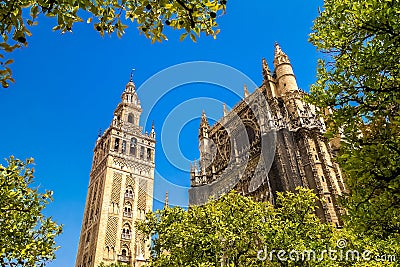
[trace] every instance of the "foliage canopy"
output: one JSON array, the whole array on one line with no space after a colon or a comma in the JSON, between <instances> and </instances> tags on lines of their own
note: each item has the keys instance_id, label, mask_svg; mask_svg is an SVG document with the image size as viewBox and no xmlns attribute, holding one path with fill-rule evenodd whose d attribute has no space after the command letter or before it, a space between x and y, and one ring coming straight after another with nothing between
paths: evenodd
<instances>
[{"instance_id":1,"label":"foliage canopy","mask_svg":"<svg viewBox=\"0 0 400 267\"><path fill-rule=\"evenodd\" d=\"M11 157L7 160L8 166L0 165L0 253L1 257L0 261L0 265L6 267L24 266L28 267L43 266L47 262L55 258L54 252L57 248L55 241L55 237L61 233L62 226L56 224L50 217L46 218L42 213L43 209L52 199L52 192L48 191L41 194L37 188L32 188L34 173L34 169L28 166L34 162L31 158L24 162Z\"/></svg>"},{"instance_id":2,"label":"foliage canopy","mask_svg":"<svg viewBox=\"0 0 400 267\"><path fill-rule=\"evenodd\" d=\"M269 259L269 252L273 250L277 251L281 249L302 251L306 249L311 249L320 252L330 244L335 232L333 227L328 224L321 223L314 213L316 197L310 189L298 188L298 194L288 192L279 194L276 208L269 203L253 201L251 198L242 196L234 191L222 196L219 200L213 200L202 206L192 206L186 211L180 207L168 208L147 214L146 221L138 224L138 228L147 236L153 236L151 251L153 255L148 266L221 266L221 262L226 266L294 266L299 263L305 266L326 266L326 263L314 261L307 262L301 260L291 265L275 256ZM266 252L268 259L261 260Z\"/></svg>"},{"instance_id":3,"label":"foliage canopy","mask_svg":"<svg viewBox=\"0 0 400 267\"><path fill-rule=\"evenodd\" d=\"M93 24L95 30L99 32L102 36L106 33L111 34L115 32L119 38L124 34L129 22L136 23L140 33L142 33L153 42L167 39L164 33L165 27L169 27L173 29L182 30L181 40L189 36L194 42L202 32L215 38L219 31L216 18L225 12L227 0L178 0L174 1L168 0L83 0L77 1L63 0L16 0L0 2L0 31L1 35L0 46L0 80L3 87L8 87L9 81L13 82L12 72L9 66L13 59L7 59L5 55L17 48L27 45L27 37L31 35L29 28L38 24L40 16L53 17L57 19L57 23L53 29L65 33L73 30L74 23L86 21Z\"/></svg>"},{"instance_id":4,"label":"foliage canopy","mask_svg":"<svg viewBox=\"0 0 400 267\"><path fill-rule=\"evenodd\" d=\"M348 213L347 224L360 233L385 238L389 236L399 239L400 229L400 61L400 1L396 0L362 0L333 0L324 2L323 10L315 21L310 40L326 57L319 62L317 83L312 87L310 100L317 105L332 112L326 112L325 116L330 127L330 136L340 135L343 141L341 145L340 165L344 172L350 195L344 200Z\"/></svg>"}]
</instances>

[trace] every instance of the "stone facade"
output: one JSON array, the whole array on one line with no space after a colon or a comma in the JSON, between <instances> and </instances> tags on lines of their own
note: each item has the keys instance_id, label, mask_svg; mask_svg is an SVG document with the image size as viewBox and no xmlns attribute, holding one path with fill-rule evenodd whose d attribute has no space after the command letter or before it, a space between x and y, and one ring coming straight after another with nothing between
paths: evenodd
<instances>
[{"instance_id":1,"label":"stone facade","mask_svg":"<svg viewBox=\"0 0 400 267\"><path fill-rule=\"evenodd\" d=\"M211 127L204 112L201 120L199 132L199 142L200 158L199 162L194 162L191 168L191 187L189 191L189 205L202 205L211 196L217 198L233 189L245 195L253 196L257 200L275 202L278 191L295 191L296 186L302 186L313 189L316 194L325 201L317 203L319 207L316 212L321 219L333 223L338 227L342 225L340 215L343 211L338 208L338 196L346 191L339 167L335 160L334 156L338 148L336 144L331 144L324 136L326 126L322 118L317 115L318 108L307 103L302 100L306 93L298 88L292 66L287 56L276 43L275 50L274 64L275 70L271 72L265 59L262 60L263 84L251 94L244 87L244 99L240 102L229 112L224 104L224 116Z\"/></svg>"},{"instance_id":2,"label":"stone facade","mask_svg":"<svg viewBox=\"0 0 400 267\"><path fill-rule=\"evenodd\" d=\"M147 212L152 210L153 199L155 140L154 126L149 134L143 134L143 129L139 125L141 110L140 102L135 91L135 85L131 78L122 95L122 100L114 112L114 117L110 126L96 141L88 191L75 267L97 267L102 261L106 264L120 262L136 266L141 266L149 256L148 244L144 243L134 226L134 221L144 219Z\"/></svg>"}]
</instances>

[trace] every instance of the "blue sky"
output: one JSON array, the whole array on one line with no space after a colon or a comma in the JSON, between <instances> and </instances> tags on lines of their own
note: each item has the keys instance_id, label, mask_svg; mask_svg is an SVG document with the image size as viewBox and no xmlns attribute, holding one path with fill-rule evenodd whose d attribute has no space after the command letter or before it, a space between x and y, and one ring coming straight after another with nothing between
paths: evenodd
<instances>
[{"instance_id":1,"label":"blue sky","mask_svg":"<svg viewBox=\"0 0 400 267\"><path fill-rule=\"evenodd\" d=\"M195 44L188 39L180 43L178 32L167 31L168 42L152 44L132 25L121 40L114 36L101 38L91 25L83 23L75 25L72 33L62 34L50 31L56 21L42 18L37 27L32 28L33 36L28 39L29 47L13 52L15 62L12 66L16 82L7 89L0 89L0 109L2 120L0 154L1 159L14 155L19 158L35 157L36 181L43 189L53 190L55 201L44 211L64 226L64 232L57 240L61 247L54 262L48 265L52 267L66 267L74 265L88 184L93 150L99 129L107 129L132 68L136 69L134 78L144 111L149 116L140 124L149 131L154 119L157 135L156 158L157 178L155 182L155 196L162 201L166 190L171 190L165 181L182 186L181 190L169 191L169 199L172 204L187 203L186 188L189 184L188 161L198 158L198 127L202 109L206 110L208 116L214 120L222 117L222 102L231 107L242 98L243 79L232 77L233 89L220 86L201 83L193 83L172 88L163 88L163 82L151 84L152 76L173 65L194 61L210 61L232 66L258 85L262 84L261 60L264 56L272 67L274 42L278 41L291 60L299 86L306 91L315 80L317 55L315 48L307 41L320 1L233 1L228 3L228 13L219 19L221 31L216 40L203 36ZM164 93L163 97L155 103L151 96ZM154 207L159 208L162 204L155 200ZM178 79L179 73L175 73L171 80ZM221 73L221 78L230 79L225 73ZM142 86L150 78L150 86ZM215 72L217 79L220 72Z\"/></svg>"}]
</instances>

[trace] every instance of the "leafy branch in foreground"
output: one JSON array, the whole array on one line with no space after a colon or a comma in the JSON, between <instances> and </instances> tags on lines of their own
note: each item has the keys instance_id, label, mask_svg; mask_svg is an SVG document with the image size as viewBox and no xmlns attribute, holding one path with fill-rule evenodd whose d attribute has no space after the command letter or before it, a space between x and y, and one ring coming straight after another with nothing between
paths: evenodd
<instances>
[{"instance_id":1,"label":"leafy branch in foreground","mask_svg":"<svg viewBox=\"0 0 400 267\"><path fill-rule=\"evenodd\" d=\"M55 242L55 237L59 235L62 230L62 226L56 224L51 217L46 218L42 213L46 205L52 201L52 191L47 191L44 193L40 193L37 188L32 188L34 173L34 169L28 166L33 163L33 159L29 159L24 162L11 157L7 160L8 166L0 165L0 266L9 267L25 266L27 267L42 266L55 258L55 252L58 248Z\"/></svg>"},{"instance_id":2,"label":"leafy branch in foreground","mask_svg":"<svg viewBox=\"0 0 400 267\"><path fill-rule=\"evenodd\" d=\"M325 57L319 61L318 80L312 88L309 100L326 111L325 117L330 128L330 137L340 135L342 140L339 159L349 193L344 202L347 212L346 227L367 239L375 238L376 242L386 241L390 244L400 239L400 19L400 1L396 0L381 1L377 0L330 0L324 2L324 6L314 24L310 40ZM397 253L400 251L397 243Z\"/></svg>"},{"instance_id":3,"label":"leafy branch in foreground","mask_svg":"<svg viewBox=\"0 0 400 267\"><path fill-rule=\"evenodd\" d=\"M59 0L15 0L0 2L0 32L1 36L0 45L0 80L3 87L8 87L9 81L14 82L10 65L13 59L6 59L5 55L20 47L27 45L27 37L32 35L28 27L37 25L39 16L53 17L57 19L53 30L57 30L63 33L72 31L74 23L85 21L89 23L93 23L94 29L102 35L116 33L119 38L124 34L129 22L136 23L140 32L153 42L167 39L164 33L165 27L183 31L181 40L189 36L195 42L202 32L215 38L219 31L216 18L225 12L227 0L103 0L83 0L79 1Z\"/></svg>"}]
</instances>

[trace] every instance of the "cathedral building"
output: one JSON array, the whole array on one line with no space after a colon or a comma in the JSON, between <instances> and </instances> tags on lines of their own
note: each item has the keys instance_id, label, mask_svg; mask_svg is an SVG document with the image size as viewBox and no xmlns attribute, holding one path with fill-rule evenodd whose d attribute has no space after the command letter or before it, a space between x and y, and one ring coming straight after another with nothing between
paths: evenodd
<instances>
[{"instance_id":1,"label":"cathedral building","mask_svg":"<svg viewBox=\"0 0 400 267\"><path fill-rule=\"evenodd\" d=\"M155 139L154 125L149 134L145 133L139 123L141 112L141 106L131 77L122 94L122 99L115 110L113 119L110 126L96 141L84 214L75 267L97 267L102 261L106 264L119 262L135 266L142 266L149 257L148 244L142 241L143 239L135 228L135 221L144 219L147 212L152 210L153 198Z\"/></svg>"},{"instance_id":2,"label":"cathedral building","mask_svg":"<svg viewBox=\"0 0 400 267\"><path fill-rule=\"evenodd\" d=\"M192 164L190 175L191 179L191 187L189 191L189 205L202 205L211 197L217 198L233 189L244 195L251 196L260 201L268 201L275 203L278 191L294 191L296 187L301 186L313 189L321 201L317 203L319 207L316 212L323 221L330 222L338 227L342 225L340 215L344 212L338 206L338 197L346 191L340 169L335 161L335 155L339 149L338 142L329 142L325 136L326 126L322 118L317 115L318 108L302 101L306 93L298 88L295 76L289 58L282 50L278 44L275 44L274 68L272 72L264 58L262 62L262 68L263 80L262 85L251 94L244 87L244 99L229 111L224 104L224 116L211 127L203 110L199 132L199 140L200 160Z\"/></svg>"}]
</instances>

